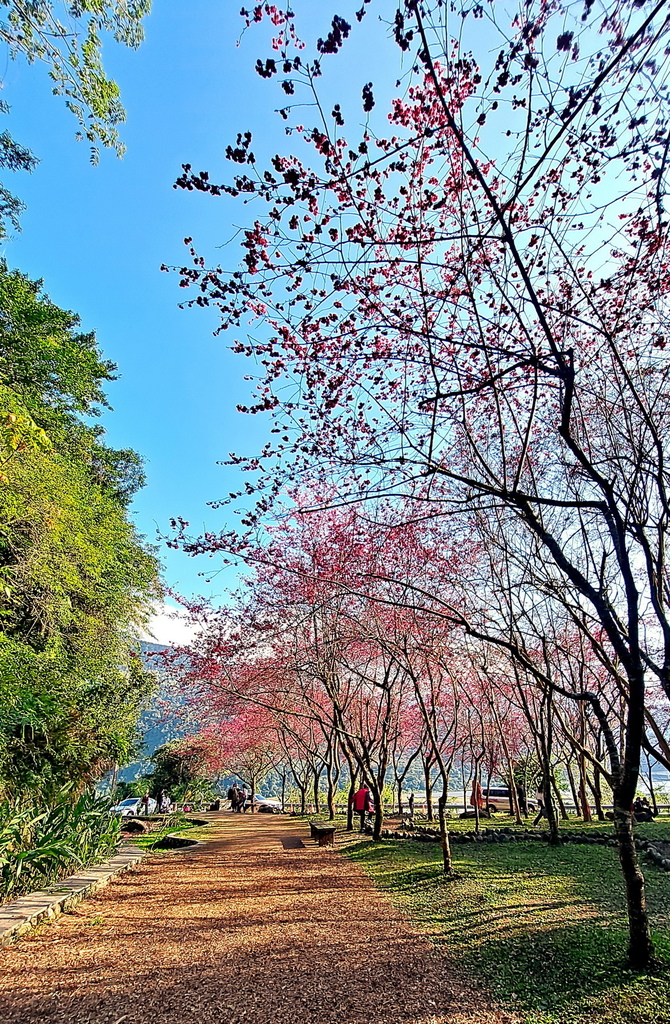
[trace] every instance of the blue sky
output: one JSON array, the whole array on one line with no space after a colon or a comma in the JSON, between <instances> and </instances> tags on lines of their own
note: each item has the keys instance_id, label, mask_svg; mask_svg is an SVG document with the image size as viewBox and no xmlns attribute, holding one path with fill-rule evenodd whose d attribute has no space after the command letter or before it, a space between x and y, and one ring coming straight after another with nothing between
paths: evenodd
<instances>
[{"instance_id":1,"label":"blue sky","mask_svg":"<svg viewBox=\"0 0 670 1024\"><path fill-rule=\"evenodd\" d=\"M243 24L236 4L197 0L188 5L158 1L146 25L146 41L137 52L113 45L105 48L105 67L120 84L128 119L121 132L128 151L122 161L104 151L97 167L90 166L87 146L74 140L76 124L60 99L52 96L46 72L21 62L6 61L3 97L12 107L7 123L16 139L33 150L41 162L32 175L16 174L8 183L28 205L22 220L23 231L3 244L8 263L43 281L53 301L80 314L85 329L95 329L105 354L119 364L122 379L109 389L114 412L105 419L110 444L135 447L147 460L148 484L133 506L138 526L150 539L177 513L199 526L222 527L222 514L208 510L205 503L231 491L236 481L215 461L264 437L265 424L235 412L235 405L248 397L243 377L249 368L227 351L225 341L211 337L217 318L208 310L179 311L177 304L183 296L175 277L159 272L160 264L182 263L184 235L193 235L201 251L210 254L233 233L232 222L244 223L245 212L231 203L172 189L183 161L222 177L230 172L222 154L237 132L252 127L263 136L254 146L259 153L286 148L283 125L271 109L279 104L275 87L252 72L255 58L266 51L266 33L248 33L239 49L235 43ZM164 550L168 582L187 593L209 589L196 575L209 567Z\"/></svg>"},{"instance_id":2,"label":"blue sky","mask_svg":"<svg viewBox=\"0 0 670 1024\"><path fill-rule=\"evenodd\" d=\"M87 146L74 140L76 125L60 98L51 96L49 79L43 68L6 60L3 97L12 107L6 123L17 140L31 148L41 161L32 175L16 174L7 183L27 205L20 233L4 241L3 250L9 265L40 279L53 301L80 314L84 330L95 329L105 355L119 364L121 379L109 388L113 412L104 419L111 445L137 449L146 459L148 483L132 508L139 528L151 541L175 514L189 520L196 530L223 528L226 513L209 510L206 503L226 495L238 483L231 470L215 465L231 451L257 449L266 438L267 422L236 413L235 406L249 397L244 377L252 368L226 350L231 337L213 338L217 318L212 310L179 310L178 276L160 273L160 264L180 264L184 259L183 237L192 235L200 251L216 260L223 259L217 247L249 219L249 212L232 201L172 189L184 161L211 172L212 180L226 180L235 168L222 157L238 131L252 129L259 163L278 151L291 152L284 123L273 111L287 100L275 81L265 82L252 69L257 58L269 54L270 25L250 30L236 47L243 24L238 4L211 0L193 0L188 6L158 0L146 24L146 40L137 52L112 44L104 48L105 68L119 82L128 117L120 132L128 150L123 160L103 150L98 167L90 166ZM327 58L325 86L339 98L342 90L360 114L360 88L382 72L370 64L370 31L374 29L379 55L379 27L369 17L348 42L346 57ZM198 575L215 567L163 548L168 584L187 595L203 592L223 597L230 575L221 574L210 586ZM311 6L308 33L326 35L332 13L327 4ZM223 264L235 269L235 245ZM387 76L398 73L389 60Z\"/></svg>"}]
</instances>

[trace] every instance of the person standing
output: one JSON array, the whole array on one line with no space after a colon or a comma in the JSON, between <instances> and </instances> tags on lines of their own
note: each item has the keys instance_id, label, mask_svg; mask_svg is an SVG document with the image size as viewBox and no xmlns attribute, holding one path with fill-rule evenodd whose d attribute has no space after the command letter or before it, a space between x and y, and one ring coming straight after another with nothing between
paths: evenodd
<instances>
[{"instance_id":1,"label":"person standing","mask_svg":"<svg viewBox=\"0 0 670 1024\"><path fill-rule=\"evenodd\" d=\"M525 788L522 783L516 784L517 799L520 812L525 818L528 814L527 797Z\"/></svg>"},{"instance_id":2,"label":"person standing","mask_svg":"<svg viewBox=\"0 0 670 1024\"><path fill-rule=\"evenodd\" d=\"M472 788L469 802L472 807L477 807L480 812L484 809L485 803L482 787L478 779L474 779L472 784Z\"/></svg>"},{"instance_id":3,"label":"person standing","mask_svg":"<svg viewBox=\"0 0 670 1024\"><path fill-rule=\"evenodd\" d=\"M241 789L240 802L240 810L245 813L248 809L249 805L249 800L250 794L246 784L243 784Z\"/></svg>"},{"instance_id":4,"label":"person standing","mask_svg":"<svg viewBox=\"0 0 670 1024\"><path fill-rule=\"evenodd\" d=\"M149 800L150 800L148 791L146 791L142 797L141 802L144 812L145 816L149 816Z\"/></svg>"},{"instance_id":5,"label":"person standing","mask_svg":"<svg viewBox=\"0 0 670 1024\"><path fill-rule=\"evenodd\" d=\"M414 812L415 796L413 792L412 792L409 797L408 803L410 820L413 820Z\"/></svg>"},{"instance_id":6,"label":"person standing","mask_svg":"<svg viewBox=\"0 0 670 1024\"><path fill-rule=\"evenodd\" d=\"M366 815L374 810L374 806L369 788L363 784L354 795L351 801L354 809L359 815L360 819L360 825L359 832L363 834L365 826Z\"/></svg>"},{"instance_id":7,"label":"person standing","mask_svg":"<svg viewBox=\"0 0 670 1024\"><path fill-rule=\"evenodd\" d=\"M540 780L535 797L538 808L538 812L534 820L533 825L536 826L543 817L548 817L546 812L544 790L544 783Z\"/></svg>"}]
</instances>

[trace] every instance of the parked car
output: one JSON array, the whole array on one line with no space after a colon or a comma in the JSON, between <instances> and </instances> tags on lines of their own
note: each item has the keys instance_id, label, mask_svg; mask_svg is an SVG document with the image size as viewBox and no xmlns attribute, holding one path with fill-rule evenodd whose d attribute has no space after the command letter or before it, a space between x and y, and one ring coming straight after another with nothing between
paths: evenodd
<instances>
[{"instance_id":1,"label":"parked car","mask_svg":"<svg viewBox=\"0 0 670 1024\"><path fill-rule=\"evenodd\" d=\"M284 811L280 801L274 798L270 798L255 796L255 808L258 813L265 813L280 814Z\"/></svg>"},{"instance_id":2,"label":"parked car","mask_svg":"<svg viewBox=\"0 0 670 1024\"><path fill-rule=\"evenodd\" d=\"M509 787L505 786L483 788L482 795L491 810L512 813L512 808ZM533 812L537 809L534 800L527 800L527 804L528 810Z\"/></svg>"},{"instance_id":3,"label":"parked car","mask_svg":"<svg viewBox=\"0 0 670 1024\"><path fill-rule=\"evenodd\" d=\"M144 811L144 805L141 798L130 797L125 799L118 804L110 808L110 813L120 815L121 817L140 816ZM148 813L153 813L156 809L157 804L155 800L150 798L148 802Z\"/></svg>"}]
</instances>

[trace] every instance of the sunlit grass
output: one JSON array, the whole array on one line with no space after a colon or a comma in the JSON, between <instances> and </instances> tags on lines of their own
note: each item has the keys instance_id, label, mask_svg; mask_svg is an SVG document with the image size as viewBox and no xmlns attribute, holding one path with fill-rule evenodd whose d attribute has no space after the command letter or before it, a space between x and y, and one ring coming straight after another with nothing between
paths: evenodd
<instances>
[{"instance_id":1,"label":"sunlit grass","mask_svg":"<svg viewBox=\"0 0 670 1024\"><path fill-rule=\"evenodd\" d=\"M609 847L568 844L555 848L536 843L454 845L453 851L459 879L447 882L440 872L440 849L434 844L389 841L379 844L358 844L345 852L363 866L379 886L386 889L457 966L486 985L500 1004L525 1010L527 1024L663 1024L670 1024L670 973L664 968L648 977L624 969L627 935L623 884L616 850ZM652 866L646 868L648 902L659 959L670 965L670 876ZM670 826L659 822L638 827L640 836L670 838ZM569 830L598 834L611 829L609 824L588 826L570 821Z\"/></svg>"}]
</instances>

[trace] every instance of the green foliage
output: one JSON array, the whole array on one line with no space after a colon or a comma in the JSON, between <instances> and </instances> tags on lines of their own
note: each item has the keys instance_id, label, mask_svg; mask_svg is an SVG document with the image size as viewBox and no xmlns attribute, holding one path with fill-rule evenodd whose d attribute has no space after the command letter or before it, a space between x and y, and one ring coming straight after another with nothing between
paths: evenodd
<instances>
[{"instance_id":1,"label":"green foliage","mask_svg":"<svg viewBox=\"0 0 670 1024\"><path fill-rule=\"evenodd\" d=\"M504 1009L520 1011L529 1024L670 1024L670 974L663 968L655 975L640 975L622 967L628 935L617 850L604 846L565 845L557 848L531 843L454 845L453 852L459 879L447 882L441 871L441 852L437 844L391 843L358 845L347 851L420 925L463 972L484 984ZM670 963L670 891L667 874L650 867L646 872L647 894L655 944L662 958ZM670 838L668 820L639 829L641 834ZM581 826L584 833L602 834L604 826Z\"/></svg>"},{"instance_id":2,"label":"green foliage","mask_svg":"<svg viewBox=\"0 0 670 1024\"><path fill-rule=\"evenodd\" d=\"M91 162L96 163L99 157L98 145L113 148L120 157L125 150L119 139L118 126L126 119L118 85L106 75L102 62L102 34L111 34L116 41L136 49L143 40L142 20L150 11L152 0L76 0L72 3L41 0L20 3L15 0L0 0L0 9L4 9L0 22L0 35L7 48L7 54L15 59L22 57L30 64L43 64L53 84L53 93L64 97L66 105L78 122L77 138L87 140L91 146ZM0 133L0 166L12 170L32 170L38 161L32 153L15 141L9 132ZM6 186L0 184L0 238L5 235L7 222L19 231L19 217L25 206ZM10 106L0 100L0 113L7 114Z\"/></svg>"},{"instance_id":3,"label":"green foliage","mask_svg":"<svg viewBox=\"0 0 670 1024\"><path fill-rule=\"evenodd\" d=\"M27 149L15 141L9 132L6 130L0 134L0 167L13 171L22 170L31 171L38 162L34 155ZM0 185L0 238L4 236L7 222L11 224L15 230L20 230L19 218L25 207L17 197L4 186ZM0 100L0 114L9 114L9 107L6 102Z\"/></svg>"},{"instance_id":4,"label":"green foliage","mask_svg":"<svg viewBox=\"0 0 670 1024\"><path fill-rule=\"evenodd\" d=\"M523 785L526 789L529 795L536 786L538 781L542 776L541 766L539 760L535 754L528 754L525 756L520 756L515 759L513 766L513 771L515 783Z\"/></svg>"},{"instance_id":5,"label":"green foliage","mask_svg":"<svg viewBox=\"0 0 670 1024\"><path fill-rule=\"evenodd\" d=\"M141 463L136 453L109 449L103 444L101 428L84 421L106 403L103 386L112 376L114 365L102 359L93 335L78 333L78 317L59 309L40 293L39 285L0 264L0 617L0 791L56 790L66 781L89 782L114 762L126 762L135 750L136 721L154 683L139 659L134 638L158 591L156 558L139 539L127 517L126 504L141 479Z\"/></svg>"},{"instance_id":6,"label":"green foliage","mask_svg":"<svg viewBox=\"0 0 670 1024\"><path fill-rule=\"evenodd\" d=\"M9 802L0 803L0 896L5 900L52 883L79 867L98 862L111 854L117 847L120 836L120 820L109 814L110 801L99 800L89 791L84 792L73 802L70 787L65 787L52 806L47 807L31 804L25 805Z\"/></svg>"},{"instance_id":7,"label":"green foliage","mask_svg":"<svg viewBox=\"0 0 670 1024\"><path fill-rule=\"evenodd\" d=\"M179 741L174 741L156 749L150 759L154 766L153 770L142 778L143 792L148 788L151 795L156 799L164 789L176 802L190 801L199 802L212 799L214 778L208 770L203 758L195 751L181 751Z\"/></svg>"},{"instance_id":8,"label":"green foliage","mask_svg":"<svg viewBox=\"0 0 670 1024\"><path fill-rule=\"evenodd\" d=\"M113 793L113 799L114 803L119 803L124 799L131 797L142 797L147 790L147 782L142 778L132 780L117 782Z\"/></svg>"},{"instance_id":9,"label":"green foliage","mask_svg":"<svg viewBox=\"0 0 670 1024\"><path fill-rule=\"evenodd\" d=\"M48 419L48 426L55 427L69 414L97 415L101 406L108 406L103 388L106 382L114 379L115 364L103 360L93 333L83 334L78 331L79 317L74 313L60 309L42 293L42 282L35 282L16 271L9 272L3 260L0 269L0 376L6 385L21 395L29 412Z\"/></svg>"},{"instance_id":10,"label":"green foliage","mask_svg":"<svg viewBox=\"0 0 670 1024\"><path fill-rule=\"evenodd\" d=\"M21 55L31 64L39 62L45 65L53 82L53 93L64 97L67 106L77 119L79 126L79 136L87 140L94 146L100 143L123 153L116 128L125 118L117 84L106 76L102 63L102 33L110 33L116 41L136 49L143 40L142 19L150 12L151 0L77 0L73 3L61 3L50 0L33 0L29 3L18 3L14 0L0 0L0 7L6 8L6 16L0 24L0 32L11 56L15 58Z\"/></svg>"}]
</instances>

